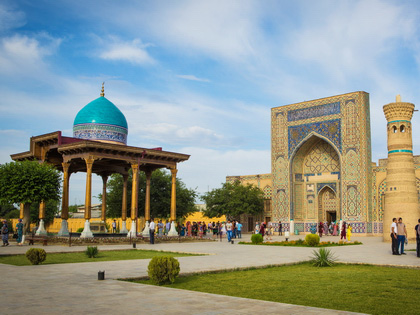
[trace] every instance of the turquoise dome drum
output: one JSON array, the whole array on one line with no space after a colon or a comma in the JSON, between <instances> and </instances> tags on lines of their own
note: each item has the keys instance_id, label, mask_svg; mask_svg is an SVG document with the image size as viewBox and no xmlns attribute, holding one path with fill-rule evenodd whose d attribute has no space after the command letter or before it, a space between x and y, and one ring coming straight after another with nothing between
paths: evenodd
<instances>
[{"instance_id":1,"label":"turquoise dome drum","mask_svg":"<svg viewBox=\"0 0 420 315\"><path fill-rule=\"evenodd\" d=\"M74 120L73 133L73 137L76 138L90 140L94 140L113 143L123 144L127 144L128 127L126 119L122 112L111 102L104 97L104 93L102 89L101 96L88 104L78 112Z\"/></svg>"}]
</instances>

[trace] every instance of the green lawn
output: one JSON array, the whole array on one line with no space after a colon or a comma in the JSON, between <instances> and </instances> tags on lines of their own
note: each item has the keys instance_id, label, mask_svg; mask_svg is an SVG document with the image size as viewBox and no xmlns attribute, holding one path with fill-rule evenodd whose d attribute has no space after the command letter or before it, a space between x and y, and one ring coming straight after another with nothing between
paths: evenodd
<instances>
[{"instance_id":1,"label":"green lawn","mask_svg":"<svg viewBox=\"0 0 420 315\"><path fill-rule=\"evenodd\" d=\"M317 268L308 263L296 265L220 273L202 274L177 278L174 284L168 287L204 292L293 304L373 314L419 314L420 294L420 269L410 269L372 266L368 265L349 265L339 264L333 267ZM147 281L135 281L141 283L151 283Z\"/></svg>"},{"instance_id":2,"label":"green lawn","mask_svg":"<svg viewBox=\"0 0 420 315\"><path fill-rule=\"evenodd\" d=\"M110 261L124 260L141 259L149 259L156 256L170 256L174 257L189 256L197 256L199 255L192 254L146 250L141 250L131 249L129 250L107 251L99 251L98 257L94 258L88 258L84 252L66 253L47 253L47 259L41 264L53 264L72 263L87 262ZM31 265L28 259L23 255L14 255L12 256L0 256L0 263L21 266Z\"/></svg>"}]
</instances>

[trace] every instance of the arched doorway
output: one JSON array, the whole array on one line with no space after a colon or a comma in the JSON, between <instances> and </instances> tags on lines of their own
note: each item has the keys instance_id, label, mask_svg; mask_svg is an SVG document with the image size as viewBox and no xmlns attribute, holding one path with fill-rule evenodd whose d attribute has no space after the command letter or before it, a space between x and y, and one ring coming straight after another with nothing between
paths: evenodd
<instances>
[{"instance_id":1,"label":"arched doorway","mask_svg":"<svg viewBox=\"0 0 420 315\"><path fill-rule=\"evenodd\" d=\"M331 222L333 221L335 222L337 218L337 211L338 203L336 194L330 187L326 186L319 192L318 199L318 222L323 221Z\"/></svg>"},{"instance_id":2,"label":"arched doorway","mask_svg":"<svg viewBox=\"0 0 420 315\"><path fill-rule=\"evenodd\" d=\"M291 164L291 189L292 193L291 204L291 217L296 221L316 221L335 220L340 217L340 200L339 196L341 165L339 152L329 141L313 133L299 145L292 157ZM320 205L323 210L320 212Z\"/></svg>"}]
</instances>

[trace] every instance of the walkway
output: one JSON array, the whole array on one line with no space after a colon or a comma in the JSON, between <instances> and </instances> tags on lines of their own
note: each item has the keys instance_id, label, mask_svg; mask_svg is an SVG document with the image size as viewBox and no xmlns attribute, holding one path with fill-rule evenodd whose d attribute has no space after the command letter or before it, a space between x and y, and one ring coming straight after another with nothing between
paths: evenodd
<instances>
[{"instance_id":1,"label":"walkway","mask_svg":"<svg viewBox=\"0 0 420 315\"><path fill-rule=\"evenodd\" d=\"M146 276L149 260L127 260L122 261L51 265L27 266L19 267L0 264L0 271L2 275L1 295L2 299L2 313L7 314L15 313L24 314L63 314L69 312L87 314L134 313L141 314L179 314L183 313L198 314L257 314L261 313L290 314L349 314L351 313L316 308L232 297L129 283L115 280L120 278ZM137 249L147 249L210 254L205 256L180 257L181 273L185 273L266 265L292 263L309 259L313 249L300 247L248 246L228 243L225 239L224 242L147 244L137 244ZM341 262L420 267L420 259L411 251L404 256L391 256L390 244L382 243L379 237L354 237L364 243L363 245L331 248ZM86 247L45 246L46 252L83 251ZM9 246L0 249L0 254L23 253L30 247ZM122 249L133 248L128 245L100 245L99 250ZM105 270L105 281L97 281L97 272ZM323 240L337 240L337 237L324 237ZM413 244L409 244L408 248L415 248ZM274 240L285 239L276 236ZM246 235L244 240L251 237Z\"/></svg>"}]
</instances>

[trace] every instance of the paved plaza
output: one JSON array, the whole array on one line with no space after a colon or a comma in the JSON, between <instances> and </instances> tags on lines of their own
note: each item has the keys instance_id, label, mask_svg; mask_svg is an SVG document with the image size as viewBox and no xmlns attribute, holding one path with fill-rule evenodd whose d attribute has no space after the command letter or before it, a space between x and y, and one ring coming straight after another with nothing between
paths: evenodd
<instances>
[{"instance_id":1,"label":"paved plaza","mask_svg":"<svg viewBox=\"0 0 420 315\"><path fill-rule=\"evenodd\" d=\"M2 279L1 292L2 314L63 314L68 313L93 314L179 314L183 313L196 314L301 314L352 314L347 312L233 297L137 284L115 280L121 278L146 276L149 259L105 262L29 266L13 266L0 264ZM209 254L205 256L179 257L181 273L187 273L258 266L285 264L309 260L313 249L304 247L260 246L246 246L224 242L208 242L149 244L137 244L137 249L152 249L157 250ZM391 256L391 245L383 242L381 237L355 237L351 240L361 241L364 245L336 247L331 248L340 262L403 266L420 268L420 260L412 250L403 256ZM44 248L48 252L84 251L86 246L35 246ZM0 254L10 254L25 253L29 246L17 247L12 242L10 246L0 248ZM131 249L131 245L101 245L98 250ZM105 281L98 281L98 271L105 271ZM323 241L337 241L339 237L322 237ZM414 249L416 244L408 244L407 249ZM273 240L284 240L284 237L275 236ZM249 240L251 235L245 235L243 240Z\"/></svg>"}]
</instances>

